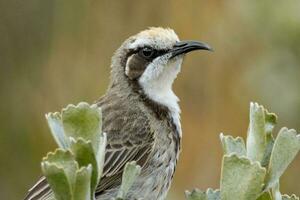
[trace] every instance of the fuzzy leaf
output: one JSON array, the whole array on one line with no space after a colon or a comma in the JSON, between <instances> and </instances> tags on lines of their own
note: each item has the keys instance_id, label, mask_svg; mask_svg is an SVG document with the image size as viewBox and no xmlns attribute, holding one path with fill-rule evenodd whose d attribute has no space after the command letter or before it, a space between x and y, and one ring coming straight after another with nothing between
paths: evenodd
<instances>
[{"instance_id":1,"label":"fuzzy leaf","mask_svg":"<svg viewBox=\"0 0 300 200\"><path fill-rule=\"evenodd\" d=\"M122 177L122 181L120 189L118 194L117 199L125 199L126 195L133 184L137 177L140 173L141 171L141 167L138 165L137 165L135 161L133 161L126 164L124 170Z\"/></svg>"},{"instance_id":2,"label":"fuzzy leaf","mask_svg":"<svg viewBox=\"0 0 300 200\"><path fill-rule=\"evenodd\" d=\"M72 138L71 139L71 150L74 154L75 158L79 165L79 167L82 167L90 165L92 166L92 171L90 187L91 195L94 195L95 190L100 178L99 170L98 169L104 166L98 166L98 165L95 153L94 154L93 148L91 142L88 142L79 137L76 141Z\"/></svg>"},{"instance_id":3,"label":"fuzzy leaf","mask_svg":"<svg viewBox=\"0 0 300 200\"><path fill-rule=\"evenodd\" d=\"M274 145L270 159L270 161L266 184L267 182L267 187L266 189L273 187L276 183L278 183L280 177L297 154L300 149L300 135L297 135L296 131L292 129L282 128L279 132L274 144Z\"/></svg>"},{"instance_id":4,"label":"fuzzy leaf","mask_svg":"<svg viewBox=\"0 0 300 200\"><path fill-rule=\"evenodd\" d=\"M52 191L53 189L54 195L56 200L68 200L72 199L72 190L67 177L64 170L56 165L48 162L43 162L42 165L42 170L47 179L47 181L51 187Z\"/></svg>"},{"instance_id":5,"label":"fuzzy leaf","mask_svg":"<svg viewBox=\"0 0 300 200\"><path fill-rule=\"evenodd\" d=\"M269 192L265 192L259 196L256 200L272 200L272 197L270 193Z\"/></svg>"},{"instance_id":6,"label":"fuzzy leaf","mask_svg":"<svg viewBox=\"0 0 300 200\"><path fill-rule=\"evenodd\" d=\"M99 137L98 150L96 153L96 158L98 159L96 159L98 167L98 178L102 176L102 174L104 166L105 155L105 151L107 143L107 138L106 133L101 133ZM99 179L98 180L99 182Z\"/></svg>"},{"instance_id":7,"label":"fuzzy leaf","mask_svg":"<svg viewBox=\"0 0 300 200\"><path fill-rule=\"evenodd\" d=\"M41 164L43 173L46 177L52 189L57 200L68 200L72 199L72 192L76 177L75 178L75 173L78 167L77 163L76 163L72 154L68 151L62 150L63 149L58 149L53 153L49 153L43 160Z\"/></svg>"},{"instance_id":8,"label":"fuzzy leaf","mask_svg":"<svg viewBox=\"0 0 300 200\"><path fill-rule=\"evenodd\" d=\"M68 137L73 137L75 140L80 137L87 141L91 141L94 149L94 152L98 152L98 145L100 142L102 118L101 110L95 105L90 106L89 104L81 102L76 106L72 105L68 105L65 109L62 110L62 120L65 133Z\"/></svg>"},{"instance_id":9,"label":"fuzzy leaf","mask_svg":"<svg viewBox=\"0 0 300 200\"><path fill-rule=\"evenodd\" d=\"M214 190L210 188L208 188L206 192L202 191L198 189L195 189L191 191L193 192L186 191L185 193L187 200L220 200L220 191L218 190Z\"/></svg>"},{"instance_id":10,"label":"fuzzy leaf","mask_svg":"<svg viewBox=\"0 0 300 200\"><path fill-rule=\"evenodd\" d=\"M243 200L256 199L259 195L262 189L263 182L265 177L266 171L264 168L262 168L258 162L252 162L248 159L244 157L239 157L235 154L231 155L225 155L223 158L222 168L221 183L221 200L229 200L236 199Z\"/></svg>"},{"instance_id":11,"label":"fuzzy leaf","mask_svg":"<svg viewBox=\"0 0 300 200\"><path fill-rule=\"evenodd\" d=\"M91 195L91 179L92 167L90 164L86 167L79 168L75 158L70 151L66 151L61 149L57 149L54 153L50 153L43 159L42 164L42 169L43 173L46 177L53 191L56 200L90 200L94 198Z\"/></svg>"},{"instance_id":12,"label":"fuzzy leaf","mask_svg":"<svg viewBox=\"0 0 300 200\"><path fill-rule=\"evenodd\" d=\"M91 192L91 184L92 166L90 165L86 166L88 167L83 167L76 171L76 182L74 188L74 200L89 200L93 199L94 195Z\"/></svg>"},{"instance_id":13,"label":"fuzzy leaf","mask_svg":"<svg viewBox=\"0 0 300 200\"><path fill-rule=\"evenodd\" d=\"M210 188L208 188L206 192L207 198L207 200L220 200L220 190L214 190Z\"/></svg>"},{"instance_id":14,"label":"fuzzy leaf","mask_svg":"<svg viewBox=\"0 0 300 200\"><path fill-rule=\"evenodd\" d=\"M272 132L274 128L277 123L277 115L273 113L268 112L266 109L264 109L265 113L265 131L267 135L270 134L272 134Z\"/></svg>"},{"instance_id":15,"label":"fuzzy leaf","mask_svg":"<svg viewBox=\"0 0 300 200\"><path fill-rule=\"evenodd\" d=\"M263 158L266 147L265 122L265 114L263 106L260 106L256 103L252 103L251 101L250 106L250 119L248 132L247 141L247 156L250 160L254 161L258 161L260 162Z\"/></svg>"},{"instance_id":16,"label":"fuzzy leaf","mask_svg":"<svg viewBox=\"0 0 300 200\"><path fill-rule=\"evenodd\" d=\"M273 200L282 200L282 196L279 188L279 182L278 182L271 188L271 192L272 194Z\"/></svg>"},{"instance_id":17,"label":"fuzzy leaf","mask_svg":"<svg viewBox=\"0 0 300 200\"><path fill-rule=\"evenodd\" d=\"M266 140L267 144L263 158L261 162L261 164L262 166L267 168L269 164L271 153L273 148L274 142L275 141L272 134L267 134L266 136Z\"/></svg>"},{"instance_id":18,"label":"fuzzy leaf","mask_svg":"<svg viewBox=\"0 0 300 200\"><path fill-rule=\"evenodd\" d=\"M245 144L242 138L241 137L233 138L232 136L228 135L229 136L224 136L222 132L220 135L220 139L222 144L223 150L225 155L228 155L234 153L238 155L239 156L246 156L246 151Z\"/></svg>"},{"instance_id":19,"label":"fuzzy leaf","mask_svg":"<svg viewBox=\"0 0 300 200\"><path fill-rule=\"evenodd\" d=\"M205 192L198 189L193 189L191 192L187 191L185 192L186 198L188 200L206 200L206 194Z\"/></svg>"},{"instance_id":20,"label":"fuzzy leaf","mask_svg":"<svg viewBox=\"0 0 300 200\"><path fill-rule=\"evenodd\" d=\"M250 119L247 138L247 156L250 160L255 161L259 161L259 162L263 161L263 166L268 165L270 154L272 147L272 132L277 121L277 117L274 113L269 113L263 106L250 102Z\"/></svg>"},{"instance_id":21,"label":"fuzzy leaf","mask_svg":"<svg viewBox=\"0 0 300 200\"><path fill-rule=\"evenodd\" d=\"M51 132L56 142L60 148L67 149L69 146L69 139L65 137L64 129L62 124L61 117L60 113L56 112L54 113L50 113L46 114L46 118Z\"/></svg>"},{"instance_id":22,"label":"fuzzy leaf","mask_svg":"<svg viewBox=\"0 0 300 200\"><path fill-rule=\"evenodd\" d=\"M102 120L101 110L95 105L90 105L86 103L79 103L77 106L69 105L61 111L63 113L50 113L46 115L46 117L54 138L60 147L66 149L70 149L73 154L69 153L72 156L69 158L63 157L61 152L51 154L43 161L48 162L45 166L49 166L47 164L54 164L60 169L62 169L70 188L70 194L73 195L72 191L76 192L73 187L81 183L86 183L89 187L88 191L85 186L81 189L85 192L75 193L77 199L86 199L86 194L90 194L88 199L94 199L94 192L99 181L102 173L104 161L106 142L106 134L101 132ZM69 162L73 163L75 167L71 170L67 170L70 168ZM78 177L76 179L76 169ZM79 170L79 166L82 168Z\"/></svg>"},{"instance_id":23,"label":"fuzzy leaf","mask_svg":"<svg viewBox=\"0 0 300 200\"><path fill-rule=\"evenodd\" d=\"M75 172L78 167L78 165L76 161L75 160L74 156L70 151L61 149L56 149L54 153L50 152L51 153L48 153L46 157L44 157L42 162L48 162L48 163L56 165L58 168L62 168L66 174L66 175L71 186L74 184L75 180L74 172Z\"/></svg>"},{"instance_id":24,"label":"fuzzy leaf","mask_svg":"<svg viewBox=\"0 0 300 200\"><path fill-rule=\"evenodd\" d=\"M265 108L265 125L266 143L266 147L263 158L261 162L261 165L264 167L268 167L269 162L273 146L274 142L274 138L272 134L272 132L277 122L277 116L273 113L269 113Z\"/></svg>"}]
</instances>

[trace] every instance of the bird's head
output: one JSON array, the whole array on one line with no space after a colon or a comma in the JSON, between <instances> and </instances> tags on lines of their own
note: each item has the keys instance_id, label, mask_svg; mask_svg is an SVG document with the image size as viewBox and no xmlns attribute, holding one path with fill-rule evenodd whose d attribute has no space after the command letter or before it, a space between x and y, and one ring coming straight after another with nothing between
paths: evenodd
<instances>
[{"instance_id":1,"label":"bird's head","mask_svg":"<svg viewBox=\"0 0 300 200\"><path fill-rule=\"evenodd\" d=\"M116 52L112 60L112 86L122 85L126 85L126 82L133 83L129 85L138 85L149 98L160 103L170 96L175 96L172 91L172 86L173 82L180 70L184 55L195 50L213 50L207 44L195 41L180 41L177 35L172 29L156 28L152 27L128 38Z\"/></svg>"}]
</instances>

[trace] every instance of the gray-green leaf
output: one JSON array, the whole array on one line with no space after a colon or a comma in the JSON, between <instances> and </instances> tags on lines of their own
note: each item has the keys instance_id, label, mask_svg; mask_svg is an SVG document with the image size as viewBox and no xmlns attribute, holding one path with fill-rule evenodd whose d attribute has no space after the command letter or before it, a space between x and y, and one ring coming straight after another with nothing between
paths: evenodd
<instances>
[{"instance_id":1,"label":"gray-green leaf","mask_svg":"<svg viewBox=\"0 0 300 200\"><path fill-rule=\"evenodd\" d=\"M263 106L258 105L257 103L252 103L251 101L250 106L250 119L247 138L247 156L250 160L254 161L258 161L260 162L263 158L267 143L266 144L265 123L265 112Z\"/></svg>"},{"instance_id":2,"label":"gray-green leaf","mask_svg":"<svg viewBox=\"0 0 300 200\"><path fill-rule=\"evenodd\" d=\"M290 163L295 157L300 149L300 135L297 135L296 131L292 129L282 128L279 133L275 141L270 159L270 161L267 178L266 180L267 189L274 186L278 182L280 177L286 169Z\"/></svg>"},{"instance_id":3,"label":"gray-green leaf","mask_svg":"<svg viewBox=\"0 0 300 200\"><path fill-rule=\"evenodd\" d=\"M62 110L62 120L65 134L69 137L73 137L75 140L80 137L87 141L91 141L94 149L94 152L98 152L98 144L100 143L100 139L102 122L102 116L100 108L97 107L97 105L90 105L86 103L82 102L76 106L72 105L68 105L65 109Z\"/></svg>"},{"instance_id":4,"label":"gray-green leaf","mask_svg":"<svg viewBox=\"0 0 300 200\"><path fill-rule=\"evenodd\" d=\"M272 196L271 196L270 192L265 192L259 196L256 200L272 200Z\"/></svg>"},{"instance_id":5,"label":"gray-green leaf","mask_svg":"<svg viewBox=\"0 0 300 200\"><path fill-rule=\"evenodd\" d=\"M91 195L94 195L95 190L98 183L101 175L99 173L99 167L97 162L95 153L94 153L92 145L90 141L88 142L82 139L83 138L77 138L79 139L75 140L71 138L71 150L74 154L75 158L79 165L79 167L82 167L90 165L92 166L92 175L90 179L91 183L89 184L90 186Z\"/></svg>"},{"instance_id":6,"label":"gray-green leaf","mask_svg":"<svg viewBox=\"0 0 300 200\"><path fill-rule=\"evenodd\" d=\"M248 159L244 157L239 157L233 154L234 155L225 155L223 158L222 170L221 181L221 200L229 200L236 199L243 200L256 199L261 192L266 172L266 170L260 166L259 162L252 162Z\"/></svg>"},{"instance_id":7,"label":"gray-green leaf","mask_svg":"<svg viewBox=\"0 0 300 200\"><path fill-rule=\"evenodd\" d=\"M64 131L63 125L62 122L60 113L56 112L54 113L50 113L46 114L46 118L51 132L56 142L60 148L67 149L69 146L69 142L68 138L66 138Z\"/></svg>"},{"instance_id":8,"label":"gray-green leaf","mask_svg":"<svg viewBox=\"0 0 300 200\"><path fill-rule=\"evenodd\" d=\"M210 188L208 188L205 192L198 189L195 189L191 191L193 192L186 191L185 194L187 199L190 200L220 200L220 191L218 190L214 190Z\"/></svg>"},{"instance_id":9,"label":"gray-green leaf","mask_svg":"<svg viewBox=\"0 0 300 200\"><path fill-rule=\"evenodd\" d=\"M198 189L194 189L190 192L191 191L187 191L186 190L185 195L187 199L188 200L206 200L206 194L205 192Z\"/></svg>"},{"instance_id":10,"label":"gray-green leaf","mask_svg":"<svg viewBox=\"0 0 300 200\"><path fill-rule=\"evenodd\" d=\"M44 175L46 176L47 180L51 187L57 200L68 200L72 199L72 197L73 187L76 180L76 176L75 173L78 167L71 152L60 149L57 149L54 153L50 153L44 158L41 164L42 170Z\"/></svg>"},{"instance_id":11,"label":"gray-green leaf","mask_svg":"<svg viewBox=\"0 0 300 200\"><path fill-rule=\"evenodd\" d=\"M233 138L232 136L228 135L229 136L224 136L222 132L220 135L220 139L222 144L223 150L225 155L228 155L234 153L238 155L239 156L246 156L246 149L245 144L242 138L241 137Z\"/></svg>"},{"instance_id":12,"label":"gray-green leaf","mask_svg":"<svg viewBox=\"0 0 300 200\"><path fill-rule=\"evenodd\" d=\"M118 194L117 199L123 199L127 196L126 195L133 184L137 177L140 173L141 171L141 167L138 165L137 165L135 161L133 161L128 163L127 163L124 169L121 186Z\"/></svg>"},{"instance_id":13,"label":"gray-green leaf","mask_svg":"<svg viewBox=\"0 0 300 200\"><path fill-rule=\"evenodd\" d=\"M76 171L76 180L74 188L74 200L92 200L94 196L94 195L91 191L91 186L92 166L90 165L86 166L88 167L83 167Z\"/></svg>"},{"instance_id":14,"label":"gray-green leaf","mask_svg":"<svg viewBox=\"0 0 300 200\"><path fill-rule=\"evenodd\" d=\"M207 200L220 200L220 190L216 189L218 190L214 190L210 188L208 188L206 192L207 198Z\"/></svg>"}]
</instances>

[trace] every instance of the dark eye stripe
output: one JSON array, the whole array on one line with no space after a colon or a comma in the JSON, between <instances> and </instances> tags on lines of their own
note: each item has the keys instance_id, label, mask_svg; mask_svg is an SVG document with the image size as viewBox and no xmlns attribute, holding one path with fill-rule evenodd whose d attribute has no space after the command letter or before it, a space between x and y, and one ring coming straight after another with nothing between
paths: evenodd
<instances>
[{"instance_id":1,"label":"dark eye stripe","mask_svg":"<svg viewBox=\"0 0 300 200\"><path fill-rule=\"evenodd\" d=\"M156 53L156 57L155 58L162 55L166 54L169 50L162 49L164 50L157 50Z\"/></svg>"},{"instance_id":2,"label":"dark eye stripe","mask_svg":"<svg viewBox=\"0 0 300 200\"><path fill-rule=\"evenodd\" d=\"M152 49L152 51L153 51L151 56L149 57L145 57L143 58L149 61L151 61L158 57L163 55L169 51L169 50L162 49L158 50L156 49ZM148 48L150 47L142 47L144 48L140 48L135 52L140 53L142 51L144 50L142 49ZM141 54L140 56L142 56Z\"/></svg>"},{"instance_id":3,"label":"dark eye stripe","mask_svg":"<svg viewBox=\"0 0 300 200\"><path fill-rule=\"evenodd\" d=\"M152 57L151 56L152 60L159 56L166 54L168 51L169 53L169 49L159 49L161 50L154 49L155 52L154 53ZM146 48L152 48L147 46L146 46L144 47L140 47L136 49L133 49L129 50L128 54L127 52L127 57L129 57L134 54L137 54L141 49Z\"/></svg>"}]
</instances>

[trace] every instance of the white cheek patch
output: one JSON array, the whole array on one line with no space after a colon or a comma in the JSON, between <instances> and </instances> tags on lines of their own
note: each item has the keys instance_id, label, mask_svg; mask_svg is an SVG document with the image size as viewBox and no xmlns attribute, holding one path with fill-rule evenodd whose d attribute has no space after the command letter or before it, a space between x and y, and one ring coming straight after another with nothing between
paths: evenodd
<instances>
[{"instance_id":1,"label":"white cheek patch","mask_svg":"<svg viewBox=\"0 0 300 200\"><path fill-rule=\"evenodd\" d=\"M130 70L128 66L128 64L132 58L133 56L132 54L127 60L126 62L125 73L128 77L129 75L129 70Z\"/></svg>"}]
</instances>

